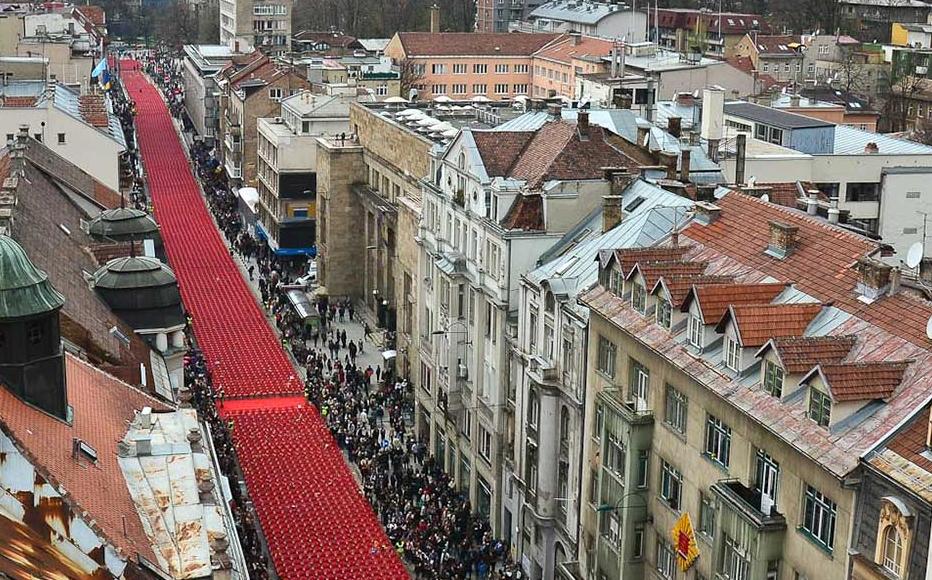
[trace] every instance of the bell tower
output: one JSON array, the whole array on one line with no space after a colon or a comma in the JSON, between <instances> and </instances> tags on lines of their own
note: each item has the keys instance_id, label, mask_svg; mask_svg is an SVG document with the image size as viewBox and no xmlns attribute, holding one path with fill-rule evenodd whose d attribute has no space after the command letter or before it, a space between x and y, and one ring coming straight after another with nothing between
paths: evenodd
<instances>
[{"instance_id":1,"label":"bell tower","mask_svg":"<svg viewBox=\"0 0 932 580\"><path fill-rule=\"evenodd\" d=\"M63 420L68 420L68 408L64 366L64 354L60 338L59 311L64 303L64 297L54 289L45 273L36 268L20 245L8 236L0 235L0 385L27 403Z\"/></svg>"}]
</instances>

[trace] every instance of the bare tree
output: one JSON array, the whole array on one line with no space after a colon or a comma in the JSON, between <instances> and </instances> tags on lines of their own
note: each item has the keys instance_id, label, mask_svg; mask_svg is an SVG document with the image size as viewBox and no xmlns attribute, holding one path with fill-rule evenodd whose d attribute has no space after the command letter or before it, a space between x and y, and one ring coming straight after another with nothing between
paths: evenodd
<instances>
[{"instance_id":1,"label":"bare tree","mask_svg":"<svg viewBox=\"0 0 932 580\"><path fill-rule=\"evenodd\" d=\"M846 46L840 48L840 57L835 67L836 80L833 83L834 88L850 93L860 94L864 91L869 80L869 74L863 58L853 47Z\"/></svg>"},{"instance_id":2,"label":"bare tree","mask_svg":"<svg viewBox=\"0 0 932 580\"><path fill-rule=\"evenodd\" d=\"M904 131L909 129L909 110L916 97L925 87L925 79L911 74L907 74L893 79L887 91L880 119L884 122L886 131Z\"/></svg>"},{"instance_id":3,"label":"bare tree","mask_svg":"<svg viewBox=\"0 0 932 580\"><path fill-rule=\"evenodd\" d=\"M401 95L406 98L410 94L410 90L414 88L424 79L425 73L424 64L417 64L409 59L404 59L398 64L400 79L400 87Z\"/></svg>"}]
</instances>

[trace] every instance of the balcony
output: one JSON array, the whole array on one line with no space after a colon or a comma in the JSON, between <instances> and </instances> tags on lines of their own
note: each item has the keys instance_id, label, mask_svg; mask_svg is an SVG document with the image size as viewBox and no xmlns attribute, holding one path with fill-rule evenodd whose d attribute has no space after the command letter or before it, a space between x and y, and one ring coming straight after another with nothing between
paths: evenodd
<instances>
[{"instance_id":1,"label":"balcony","mask_svg":"<svg viewBox=\"0 0 932 580\"><path fill-rule=\"evenodd\" d=\"M712 491L716 493L727 508L734 512L761 532L772 532L786 530L786 521L784 516L772 508L766 514L762 509L761 493L744 485L738 480L723 480L712 485Z\"/></svg>"},{"instance_id":2,"label":"balcony","mask_svg":"<svg viewBox=\"0 0 932 580\"><path fill-rule=\"evenodd\" d=\"M555 387L559 386L559 374L555 365L551 362L546 360L539 356L532 356L529 361L528 370L528 375L531 380L540 385L551 386Z\"/></svg>"}]
</instances>

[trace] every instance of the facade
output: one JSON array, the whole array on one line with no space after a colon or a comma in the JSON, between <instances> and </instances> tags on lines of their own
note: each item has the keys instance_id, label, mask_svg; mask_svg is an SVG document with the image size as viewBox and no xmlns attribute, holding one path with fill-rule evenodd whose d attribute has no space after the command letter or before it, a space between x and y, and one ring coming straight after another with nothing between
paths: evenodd
<instances>
[{"instance_id":1,"label":"facade","mask_svg":"<svg viewBox=\"0 0 932 580\"><path fill-rule=\"evenodd\" d=\"M630 6L623 3L605 3L589 0L572 3L555 0L535 8L529 15L526 21L510 23L510 29L522 32L547 32L560 33L577 32L587 36L593 36L611 39L624 38L629 42L640 42L646 40L647 16L642 12L634 11Z\"/></svg>"},{"instance_id":2,"label":"facade","mask_svg":"<svg viewBox=\"0 0 932 580\"><path fill-rule=\"evenodd\" d=\"M665 48L680 53L692 52L697 47L702 54L719 58L731 58L736 44L748 33L771 34L769 23L761 15L738 13L721 13L688 8L666 8L654 10L648 10L649 26L652 41ZM654 38L654 34L659 34L659 38Z\"/></svg>"},{"instance_id":3,"label":"facade","mask_svg":"<svg viewBox=\"0 0 932 580\"><path fill-rule=\"evenodd\" d=\"M510 30L511 23L525 20L534 9L544 4L544 0L514 0L507 3L490 0L477 0L476 5L476 13L475 22L476 32L485 33L502 33Z\"/></svg>"},{"instance_id":4,"label":"facade","mask_svg":"<svg viewBox=\"0 0 932 580\"><path fill-rule=\"evenodd\" d=\"M97 47L84 40L68 38L24 37L17 43L16 55L23 57L41 57L46 59L49 79L69 85L79 87L81 92L87 92L90 81L90 74L100 57Z\"/></svg>"},{"instance_id":5,"label":"facade","mask_svg":"<svg viewBox=\"0 0 932 580\"><path fill-rule=\"evenodd\" d=\"M185 56L183 62L183 79L185 99L185 108L197 134L209 145L216 144L219 130L220 102L220 92L213 76L232 62L233 54L228 47L221 45L184 45Z\"/></svg>"},{"instance_id":6,"label":"facade","mask_svg":"<svg viewBox=\"0 0 932 580\"><path fill-rule=\"evenodd\" d=\"M291 50L292 32L291 24L293 3L277 0L258 2L251 0L220 0L219 16L220 20L220 44L225 45L237 53L244 53L260 48L266 53L272 55L283 55Z\"/></svg>"},{"instance_id":7,"label":"facade","mask_svg":"<svg viewBox=\"0 0 932 580\"><path fill-rule=\"evenodd\" d=\"M799 36L747 34L734 46L733 57L737 59L748 58L759 74L768 76L779 83L798 82L805 78L803 71L804 60L801 42Z\"/></svg>"},{"instance_id":8,"label":"facade","mask_svg":"<svg viewBox=\"0 0 932 580\"><path fill-rule=\"evenodd\" d=\"M918 48L932 48L932 24L924 23L893 23L891 30L891 38L890 43L894 45L899 46Z\"/></svg>"},{"instance_id":9,"label":"facade","mask_svg":"<svg viewBox=\"0 0 932 580\"><path fill-rule=\"evenodd\" d=\"M769 106L787 112L818 119L838 125L845 125L872 132L877 131L877 122L881 114L871 109L864 100L851 95L837 95L829 89L823 92L834 98L836 102L831 102L820 100L811 96L791 95L775 95ZM809 95L819 95L824 93L812 91Z\"/></svg>"},{"instance_id":10,"label":"facade","mask_svg":"<svg viewBox=\"0 0 932 580\"><path fill-rule=\"evenodd\" d=\"M577 74L592 74L607 71L609 58L615 46L613 41L571 33L560 37L534 53L531 62L532 67L531 84L532 88L530 95L536 98L543 98L559 96L570 99L574 98Z\"/></svg>"},{"instance_id":11,"label":"facade","mask_svg":"<svg viewBox=\"0 0 932 580\"><path fill-rule=\"evenodd\" d=\"M930 15L930 8L927 3L916 0L842 0L839 4L838 17L847 32L862 42L875 42L886 43L891 41L892 25L896 23L927 23Z\"/></svg>"},{"instance_id":12,"label":"facade","mask_svg":"<svg viewBox=\"0 0 932 580\"><path fill-rule=\"evenodd\" d=\"M881 45L861 43L852 37L837 35L815 35L808 39L804 57L804 68L807 80L814 81L816 85L830 85L844 91L872 98L882 97L889 88L891 66Z\"/></svg>"},{"instance_id":13,"label":"facade","mask_svg":"<svg viewBox=\"0 0 932 580\"><path fill-rule=\"evenodd\" d=\"M590 309L587 432L582 489L590 491L582 511L581 568L591 577L646 577L651 569L661 578L681 578L670 537L676 521L685 514L691 516L699 558L691 566L703 577L763 578L846 577L851 566L852 522L859 504L855 485L858 461L926 397L928 354L923 321L932 313L929 305L890 284L894 269L879 260L879 244L820 221L734 192L696 207L696 218L674 238L645 249L619 250L600 255L600 284L580 298ZM887 316L882 310L894 304L917 315L907 320Z\"/></svg>"},{"instance_id":14,"label":"facade","mask_svg":"<svg viewBox=\"0 0 932 580\"><path fill-rule=\"evenodd\" d=\"M474 33L419 33L399 32L392 38L385 50L385 55L390 57L395 65L400 67L402 91L413 87L422 101L444 96L453 100L467 100L477 96L496 100L513 98L520 95L529 95L532 78L532 55L559 36L552 34Z\"/></svg>"},{"instance_id":15,"label":"facade","mask_svg":"<svg viewBox=\"0 0 932 580\"><path fill-rule=\"evenodd\" d=\"M401 96L401 75L397 67L393 65L390 58L386 56L373 56L362 54L350 54L337 57L328 57L322 58L314 57L300 59L307 62L308 79L317 90L325 91L327 85L345 85L344 90L357 87L363 89L378 100Z\"/></svg>"}]
</instances>

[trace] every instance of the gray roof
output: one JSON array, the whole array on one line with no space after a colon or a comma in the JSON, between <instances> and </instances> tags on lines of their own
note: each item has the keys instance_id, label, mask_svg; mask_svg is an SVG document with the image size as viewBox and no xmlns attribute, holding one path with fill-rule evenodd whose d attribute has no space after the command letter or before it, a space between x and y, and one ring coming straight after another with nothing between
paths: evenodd
<instances>
[{"instance_id":1,"label":"gray roof","mask_svg":"<svg viewBox=\"0 0 932 580\"><path fill-rule=\"evenodd\" d=\"M878 154L921 155L932 155L932 147L917 142L895 138L883 134L866 131L843 125L835 126L834 150L833 154L838 155L864 154L865 146L869 143L875 143L878 147Z\"/></svg>"},{"instance_id":2,"label":"gray roof","mask_svg":"<svg viewBox=\"0 0 932 580\"><path fill-rule=\"evenodd\" d=\"M7 97L38 97L42 95L46 87L46 83L40 80L36 81L30 80L21 80L17 81L11 81L0 87L0 94Z\"/></svg>"},{"instance_id":3,"label":"gray roof","mask_svg":"<svg viewBox=\"0 0 932 580\"><path fill-rule=\"evenodd\" d=\"M373 52L384 51L391 39L387 38L371 38L367 39L356 39L363 47L367 51Z\"/></svg>"},{"instance_id":4,"label":"gray roof","mask_svg":"<svg viewBox=\"0 0 932 580\"><path fill-rule=\"evenodd\" d=\"M56 83L37 100L37 106L43 106L50 99L55 107L79 121L99 131L118 143L125 149L127 145L120 121L113 112L112 103L109 96L105 97L107 109L108 126L106 129L95 127L86 121L80 110L80 95L76 93L61 83Z\"/></svg>"},{"instance_id":5,"label":"gray roof","mask_svg":"<svg viewBox=\"0 0 932 580\"><path fill-rule=\"evenodd\" d=\"M541 256L542 265L527 274L527 280L534 284L547 283L553 292L566 300L567 305L582 318L588 317L588 310L578 305L572 298L595 282L598 277L598 267L596 259L600 250L620 248L648 246L668 235L674 227L682 227L687 221L687 213L692 207L692 201L667 191L643 180L635 180L623 193L623 209L629 207L621 224L602 234L602 211L599 207L554 246L557 252L549 251Z\"/></svg>"},{"instance_id":6,"label":"gray roof","mask_svg":"<svg viewBox=\"0 0 932 580\"><path fill-rule=\"evenodd\" d=\"M597 23L614 12L620 11L628 7L622 5L583 1L555 0L538 7L530 13L530 19L546 19L591 25Z\"/></svg>"},{"instance_id":7,"label":"gray roof","mask_svg":"<svg viewBox=\"0 0 932 580\"><path fill-rule=\"evenodd\" d=\"M769 107L747 102L739 101L737 102L729 102L724 105L724 113L757 122L765 123L771 126L788 129L796 129L834 126L833 124L825 121L791 113Z\"/></svg>"}]
</instances>

